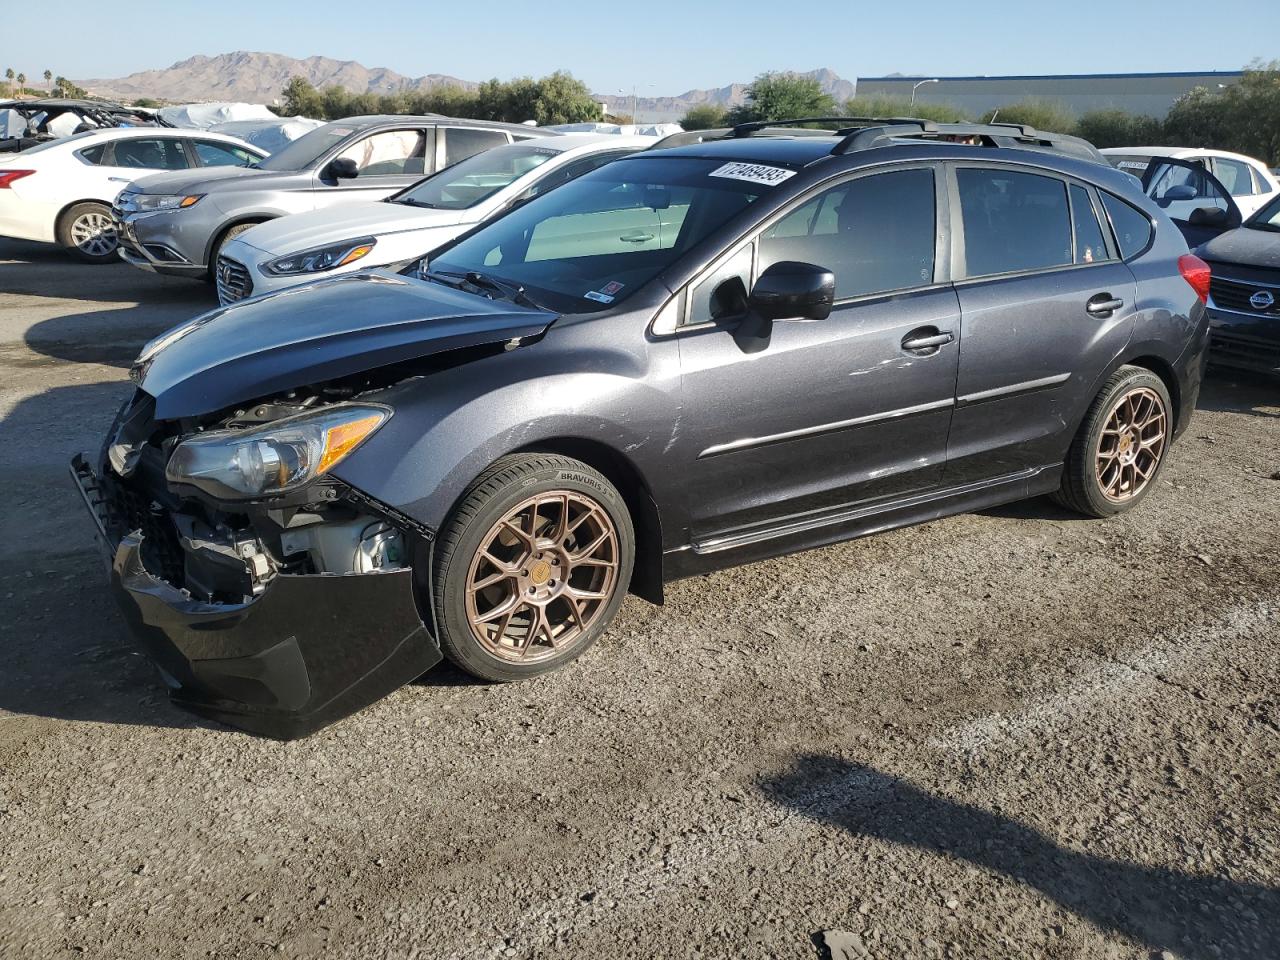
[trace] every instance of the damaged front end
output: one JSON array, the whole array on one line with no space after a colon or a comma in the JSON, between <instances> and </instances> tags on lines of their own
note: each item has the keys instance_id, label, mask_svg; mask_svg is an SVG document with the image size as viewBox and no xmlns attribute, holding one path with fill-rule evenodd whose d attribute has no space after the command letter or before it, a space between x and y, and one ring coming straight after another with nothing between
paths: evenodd
<instances>
[{"instance_id":1,"label":"damaged front end","mask_svg":"<svg viewBox=\"0 0 1280 960\"><path fill-rule=\"evenodd\" d=\"M391 411L318 391L294 391L268 401L200 420L156 421L154 398L139 389L117 417L96 465L76 456L71 471L107 548L112 589L129 624L161 671L176 704L239 728L278 739L298 738L370 704L439 663L442 654L417 609L414 567L429 571L432 532L327 474L327 467L358 445Z\"/></svg>"}]
</instances>

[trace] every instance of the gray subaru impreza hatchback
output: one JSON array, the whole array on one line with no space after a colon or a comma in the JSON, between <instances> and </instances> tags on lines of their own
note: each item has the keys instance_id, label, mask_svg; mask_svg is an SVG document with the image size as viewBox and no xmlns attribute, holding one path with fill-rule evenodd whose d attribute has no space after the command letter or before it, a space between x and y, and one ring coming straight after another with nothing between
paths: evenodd
<instances>
[{"instance_id":1,"label":"gray subaru impreza hatchback","mask_svg":"<svg viewBox=\"0 0 1280 960\"><path fill-rule=\"evenodd\" d=\"M838 120L837 131L746 125L611 163L457 239L400 270L351 274L247 300L194 319L149 343L130 372L136 386L95 458L78 457L71 467L110 558L111 581L123 613L160 668L175 702L244 729L279 738L298 737L366 705L447 658L493 682L529 678L579 657L606 629L628 590L658 604L667 580L1045 493L1092 518L1127 511L1152 493L1172 441L1188 426L1205 358L1207 269L1160 210L1086 143L1013 125L940 125L914 120Z\"/></svg>"}]
</instances>

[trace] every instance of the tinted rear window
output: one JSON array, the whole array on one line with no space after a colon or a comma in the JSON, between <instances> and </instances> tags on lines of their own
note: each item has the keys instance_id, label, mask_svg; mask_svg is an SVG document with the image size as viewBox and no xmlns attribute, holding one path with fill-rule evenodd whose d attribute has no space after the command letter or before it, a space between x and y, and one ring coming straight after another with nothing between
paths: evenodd
<instances>
[{"instance_id":1,"label":"tinted rear window","mask_svg":"<svg viewBox=\"0 0 1280 960\"><path fill-rule=\"evenodd\" d=\"M1122 258L1127 260L1143 251L1150 242L1153 228L1147 216L1126 202L1106 192L1100 192L1101 197L1112 226Z\"/></svg>"},{"instance_id":2,"label":"tinted rear window","mask_svg":"<svg viewBox=\"0 0 1280 960\"><path fill-rule=\"evenodd\" d=\"M1072 263L1072 236L1066 184L1055 178L1000 169L961 168L956 171L963 219L967 276L973 277L1048 268Z\"/></svg>"}]
</instances>

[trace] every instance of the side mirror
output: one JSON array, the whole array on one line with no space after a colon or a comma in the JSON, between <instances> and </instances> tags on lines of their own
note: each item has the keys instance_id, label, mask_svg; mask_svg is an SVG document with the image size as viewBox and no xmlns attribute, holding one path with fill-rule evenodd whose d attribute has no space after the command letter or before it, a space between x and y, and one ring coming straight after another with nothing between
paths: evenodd
<instances>
[{"instance_id":1,"label":"side mirror","mask_svg":"<svg viewBox=\"0 0 1280 960\"><path fill-rule=\"evenodd\" d=\"M1167 202L1178 202L1192 200L1196 198L1197 192L1193 186L1186 184L1181 184L1169 188L1160 199Z\"/></svg>"},{"instance_id":2,"label":"side mirror","mask_svg":"<svg viewBox=\"0 0 1280 960\"><path fill-rule=\"evenodd\" d=\"M771 265L759 276L748 297L748 307L751 312L769 321L791 319L825 320L830 314L833 306L835 290L835 278L830 270L813 264L793 261L781 261Z\"/></svg>"},{"instance_id":3,"label":"side mirror","mask_svg":"<svg viewBox=\"0 0 1280 960\"><path fill-rule=\"evenodd\" d=\"M339 157L328 163L327 174L334 179L352 179L358 177L359 169L355 161L350 158Z\"/></svg>"},{"instance_id":4,"label":"side mirror","mask_svg":"<svg viewBox=\"0 0 1280 960\"><path fill-rule=\"evenodd\" d=\"M745 353L755 353L763 350L770 340L774 321L801 319L822 320L830 315L834 300L835 282L833 273L825 268L809 263L781 260L767 268L759 277L746 299L745 317L734 332L734 339Z\"/></svg>"}]
</instances>

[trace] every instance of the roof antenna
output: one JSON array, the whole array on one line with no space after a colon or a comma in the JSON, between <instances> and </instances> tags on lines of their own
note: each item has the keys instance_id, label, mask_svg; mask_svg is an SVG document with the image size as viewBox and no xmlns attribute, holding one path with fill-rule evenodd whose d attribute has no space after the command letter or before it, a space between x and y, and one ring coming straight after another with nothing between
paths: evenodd
<instances>
[{"instance_id":1,"label":"roof antenna","mask_svg":"<svg viewBox=\"0 0 1280 960\"><path fill-rule=\"evenodd\" d=\"M993 113L991 117L986 123L995 123L997 117L999 112L999 107Z\"/></svg>"}]
</instances>

